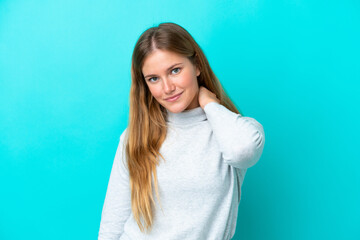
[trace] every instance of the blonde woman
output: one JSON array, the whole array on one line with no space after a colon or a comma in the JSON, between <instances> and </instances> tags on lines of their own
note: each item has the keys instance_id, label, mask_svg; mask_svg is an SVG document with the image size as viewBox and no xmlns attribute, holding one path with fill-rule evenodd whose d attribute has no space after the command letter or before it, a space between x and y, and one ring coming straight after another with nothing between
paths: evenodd
<instances>
[{"instance_id":1,"label":"blonde woman","mask_svg":"<svg viewBox=\"0 0 360 240\"><path fill-rule=\"evenodd\" d=\"M264 130L261 124L253 118L242 116L225 92L212 70L204 53L189 33L182 27L173 23L163 23L158 26L147 29L139 38L133 50L131 72L130 109L128 126L121 135L111 172L102 212L98 240L110 239L133 240L149 239L164 240L186 240L231 239L235 232L238 208L241 196L241 188L247 169L255 164L260 158L263 151L265 140Z\"/></svg>"}]
</instances>

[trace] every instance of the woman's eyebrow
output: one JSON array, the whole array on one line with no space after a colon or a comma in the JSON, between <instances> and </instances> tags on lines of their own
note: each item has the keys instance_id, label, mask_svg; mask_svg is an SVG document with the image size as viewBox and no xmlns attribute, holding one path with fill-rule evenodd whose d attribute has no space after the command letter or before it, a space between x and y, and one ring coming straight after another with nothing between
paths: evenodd
<instances>
[{"instance_id":1,"label":"woman's eyebrow","mask_svg":"<svg viewBox=\"0 0 360 240\"><path fill-rule=\"evenodd\" d=\"M172 65L166 70L169 71L170 70L177 65L181 64L183 63L176 63ZM154 74L150 74L143 77L146 78L152 76L157 76Z\"/></svg>"}]
</instances>

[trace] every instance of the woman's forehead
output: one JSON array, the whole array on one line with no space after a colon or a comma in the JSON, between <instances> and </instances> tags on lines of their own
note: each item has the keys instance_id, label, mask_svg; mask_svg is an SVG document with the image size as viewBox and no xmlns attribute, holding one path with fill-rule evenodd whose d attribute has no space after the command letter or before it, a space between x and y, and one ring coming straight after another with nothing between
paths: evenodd
<instances>
[{"instance_id":1,"label":"woman's forehead","mask_svg":"<svg viewBox=\"0 0 360 240\"><path fill-rule=\"evenodd\" d=\"M143 74L146 75L151 74L155 74L155 72L161 72L169 70L169 68L176 64L181 64L185 63L188 59L180 54L176 53L170 51L160 50L157 49L152 52L145 58L144 63L142 69Z\"/></svg>"}]
</instances>

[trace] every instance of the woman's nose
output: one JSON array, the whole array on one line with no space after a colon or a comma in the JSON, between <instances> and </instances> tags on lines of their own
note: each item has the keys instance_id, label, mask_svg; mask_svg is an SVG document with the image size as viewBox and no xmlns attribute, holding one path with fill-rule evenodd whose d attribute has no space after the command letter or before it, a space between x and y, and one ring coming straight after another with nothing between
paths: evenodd
<instances>
[{"instance_id":1,"label":"woman's nose","mask_svg":"<svg viewBox=\"0 0 360 240\"><path fill-rule=\"evenodd\" d=\"M164 78L163 84L164 92L168 94L169 93L173 92L175 90L175 86L171 80L167 78Z\"/></svg>"}]
</instances>

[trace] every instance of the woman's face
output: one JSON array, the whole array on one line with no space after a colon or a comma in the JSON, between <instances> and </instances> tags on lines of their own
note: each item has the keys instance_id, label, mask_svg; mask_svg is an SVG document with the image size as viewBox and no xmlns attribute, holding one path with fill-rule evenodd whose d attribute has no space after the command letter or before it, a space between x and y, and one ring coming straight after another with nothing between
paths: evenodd
<instances>
[{"instance_id":1,"label":"woman's face","mask_svg":"<svg viewBox=\"0 0 360 240\"><path fill-rule=\"evenodd\" d=\"M153 97L164 107L171 112L176 113L195 108L200 106L198 100L198 93L199 89L197 79L200 74L199 69L187 58L175 53L168 51L156 49L150 55L146 57L142 68L142 72L146 83Z\"/></svg>"}]
</instances>

